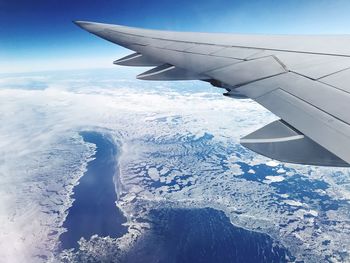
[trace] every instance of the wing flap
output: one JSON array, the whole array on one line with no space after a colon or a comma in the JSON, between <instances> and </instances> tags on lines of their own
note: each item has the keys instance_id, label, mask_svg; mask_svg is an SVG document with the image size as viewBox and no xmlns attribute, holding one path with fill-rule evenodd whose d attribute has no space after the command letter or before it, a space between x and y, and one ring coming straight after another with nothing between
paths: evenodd
<instances>
[{"instance_id":1,"label":"wing flap","mask_svg":"<svg viewBox=\"0 0 350 263\"><path fill-rule=\"evenodd\" d=\"M241 144L251 150L267 157L285 162L311 165L332 166L350 166L350 165L318 144L313 141L309 138L288 125L283 121L279 120L265 126L262 128L246 136L241 139Z\"/></svg>"},{"instance_id":2,"label":"wing flap","mask_svg":"<svg viewBox=\"0 0 350 263\"><path fill-rule=\"evenodd\" d=\"M298 98L303 101L345 123L350 124L350 115L348 114L350 111L350 94L340 89L337 89L329 85L303 77L294 73L285 74L266 79L240 87L235 91L243 94L248 97L255 99L267 93L279 88Z\"/></svg>"},{"instance_id":3,"label":"wing flap","mask_svg":"<svg viewBox=\"0 0 350 263\"><path fill-rule=\"evenodd\" d=\"M246 61L238 63L207 72L205 73L215 79L219 80L232 86L236 86L258 80L281 74L286 72L285 70L277 60L272 57L267 57L254 60Z\"/></svg>"},{"instance_id":4,"label":"wing flap","mask_svg":"<svg viewBox=\"0 0 350 263\"><path fill-rule=\"evenodd\" d=\"M271 111L284 120L290 125L297 128L301 133L307 135L311 139L322 146L348 163L350 162L350 153L348 149L350 149L350 126L338 119L300 99L279 88L257 98L256 101Z\"/></svg>"}]
</instances>

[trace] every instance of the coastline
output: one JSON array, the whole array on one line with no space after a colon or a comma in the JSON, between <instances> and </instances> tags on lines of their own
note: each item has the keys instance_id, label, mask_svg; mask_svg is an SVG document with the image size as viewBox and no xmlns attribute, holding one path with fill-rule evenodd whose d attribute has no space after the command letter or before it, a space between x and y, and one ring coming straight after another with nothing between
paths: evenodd
<instances>
[{"instance_id":1,"label":"coastline","mask_svg":"<svg viewBox=\"0 0 350 263\"><path fill-rule=\"evenodd\" d=\"M85 173L82 175L73 189L71 197L73 201L71 206L68 210L66 218L62 226L68 230L60 235L61 245L62 249L72 248L78 248L80 244L76 243L82 238L89 240L94 234L102 237L106 236L117 238L125 234L127 231L123 225L125 220L124 214L116 205L118 198L115 185L116 174L119 168L117 162L118 150L117 146L108 134L97 131L83 131L79 133L85 143L90 143L94 144L96 148L95 153L87 164Z\"/></svg>"}]
</instances>

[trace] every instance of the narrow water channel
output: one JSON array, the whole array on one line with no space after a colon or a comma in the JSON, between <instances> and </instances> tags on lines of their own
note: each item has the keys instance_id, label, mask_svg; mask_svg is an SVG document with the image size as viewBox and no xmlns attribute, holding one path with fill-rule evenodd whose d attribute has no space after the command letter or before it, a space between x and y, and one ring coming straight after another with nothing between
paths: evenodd
<instances>
[{"instance_id":1,"label":"narrow water channel","mask_svg":"<svg viewBox=\"0 0 350 263\"><path fill-rule=\"evenodd\" d=\"M69 210L67 218L63 225L68 230L60 236L61 245L62 249L73 248L79 247L77 241L82 237L88 239L95 234L102 236L119 237L126 233L127 228L121 224L127 221L121 211L116 207L115 202L117 199L113 178L118 171L116 157L118 153L117 146L105 135L101 133L88 131L80 133L84 141L95 144L97 148L96 150L95 159L88 163L87 170L80 180L78 185L74 189L73 199L75 199L72 206Z\"/></svg>"}]
</instances>

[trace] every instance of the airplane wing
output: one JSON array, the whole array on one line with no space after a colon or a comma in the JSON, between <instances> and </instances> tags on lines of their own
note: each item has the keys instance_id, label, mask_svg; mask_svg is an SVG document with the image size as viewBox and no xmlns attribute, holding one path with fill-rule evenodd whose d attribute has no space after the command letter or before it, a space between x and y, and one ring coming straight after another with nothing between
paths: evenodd
<instances>
[{"instance_id":1,"label":"airplane wing","mask_svg":"<svg viewBox=\"0 0 350 263\"><path fill-rule=\"evenodd\" d=\"M301 36L279 35L240 35L205 33L175 32L143 29L107 24L79 21L74 22L82 28L100 37L134 51L131 55L114 61L116 65L135 66L150 66L155 67L137 76L138 79L149 80L201 80L209 82L214 86L226 89L224 95L234 98L251 98L278 116L280 120L273 122L241 139L241 144L254 151L271 158L286 162L315 165L336 166L349 166L350 160L350 36Z\"/></svg>"}]
</instances>

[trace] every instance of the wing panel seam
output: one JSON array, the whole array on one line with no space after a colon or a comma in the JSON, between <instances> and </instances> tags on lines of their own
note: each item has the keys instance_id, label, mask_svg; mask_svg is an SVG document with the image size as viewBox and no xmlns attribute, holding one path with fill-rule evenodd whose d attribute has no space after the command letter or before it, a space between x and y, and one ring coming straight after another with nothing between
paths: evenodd
<instances>
[{"instance_id":1,"label":"wing panel seam","mask_svg":"<svg viewBox=\"0 0 350 263\"><path fill-rule=\"evenodd\" d=\"M259 47L246 46L232 45L224 45L216 44L201 42L185 41L170 39L155 37L146 37L142 35L129 33L122 32L110 29L108 30L116 33L121 34L132 36L157 40L168 41L183 43L197 44L201 44L213 46L232 47L242 48L259 50L276 51L287 52L294 53L307 54L324 55L329 56L346 57L350 57L350 55L337 54L331 53L314 52L304 51L299 51L284 49L278 49Z\"/></svg>"}]
</instances>

